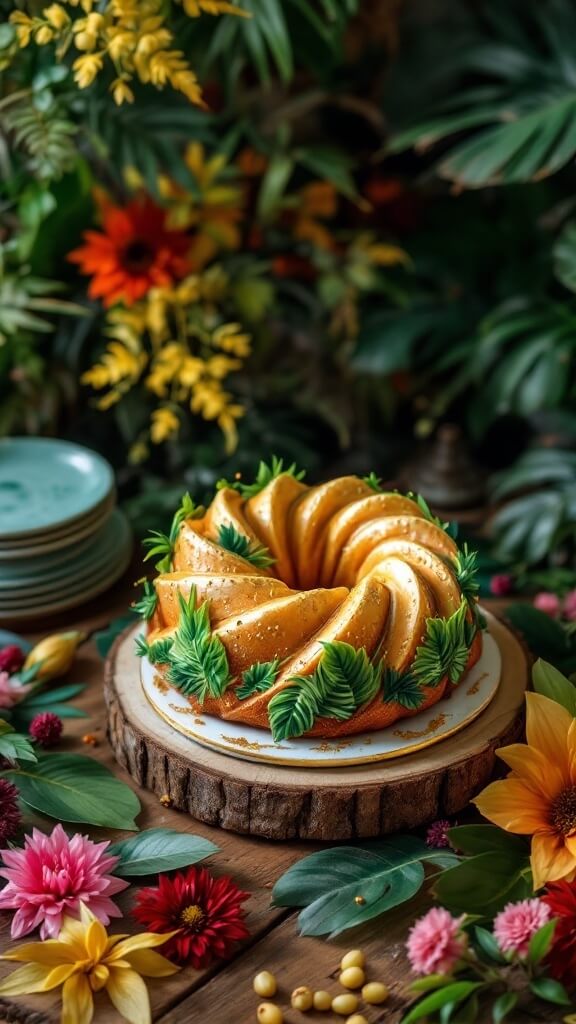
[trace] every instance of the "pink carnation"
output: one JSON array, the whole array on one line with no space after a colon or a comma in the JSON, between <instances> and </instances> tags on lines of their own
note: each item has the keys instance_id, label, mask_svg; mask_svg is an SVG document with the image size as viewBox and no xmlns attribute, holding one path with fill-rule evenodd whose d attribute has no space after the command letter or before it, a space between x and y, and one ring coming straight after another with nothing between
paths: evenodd
<instances>
[{"instance_id":1,"label":"pink carnation","mask_svg":"<svg viewBox=\"0 0 576 1024\"><path fill-rule=\"evenodd\" d=\"M408 958L413 970L418 974L450 973L467 947L467 936L460 931L465 915L455 918L444 908L434 907L414 924L409 933L407 944Z\"/></svg>"},{"instance_id":2,"label":"pink carnation","mask_svg":"<svg viewBox=\"0 0 576 1024\"><path fill-rule=\"evenodd\" d=\"M533 599L533 604L535 608L552 617L557 617L560 611L560 600L558 596L551 592L539 592Z\"/></svg>"},{"instance_id":3,"label":"pink carnation","mask_svg":"<svg viewBox=\"0 0 576 1024\"><path fill-rule=\"evenodd\" d=\"M570 621L576 621L576 590L572 590L565 596L562 609L564 618Z\"/></svg>"},{"instance_id":4,"label":"pink carnation","mask_svg":"<svg viewBox=\"0 0 576 1024\"><path fill-rule=\"evenodd\" d=\"M31 836L26 836L24 849L5 849L0 851L5 867L0 870L0 875L9 882L0 892L0 909L16 909L11 928L11 937L16 939L31 932L39 925L41 939L58 937L64 913L78 918L81 900L107 926L111 917L121 917L121 912L110 897L127 887L129 883L109 874L118 862L117 856L105 855L109 842L94 843L87 837L76 834L70 840L59 823L49 836L34 828Z\"/></svg>"},{"instance_id":5,"label":"pink carnation","mask_svg":"<svg viewBox=\"0 0 576 1024\"><path fill-rule=\"evenodd\" d=\"M494 935L502 952L514 952L523 958L528 952L530 939L551 917L550 907L537 898L533 898L514 903L509 903L496 917L494 921Z\"/></svg>"}]
</instances>

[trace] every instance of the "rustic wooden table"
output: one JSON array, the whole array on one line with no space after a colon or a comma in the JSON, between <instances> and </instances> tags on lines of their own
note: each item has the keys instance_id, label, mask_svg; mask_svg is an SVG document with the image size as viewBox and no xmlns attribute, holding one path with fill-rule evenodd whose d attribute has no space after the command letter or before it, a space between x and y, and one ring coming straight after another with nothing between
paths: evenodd
<instances>
[{"instance_id":1,"label":"rustic wooden table","mask_svg":"<svg viewBox=\"0 0 576 1024\"><path fill-rule=\"evenodd\" d=\"M410 971L404 952L404 942L409 924L430 904L425 893L417 900L331 942L297 936L296 913L270 907L271 890L278 877L295 861L319 847L312 844L287 842L275 843L238 835L198 823L182 813L165 808L154 795L141 789L138 794L143 808L139 821L141 829L163 826L202 835L220 847L220 852L204 863L218 874L229 873L240 886L252 894L246 905L250 938L238 947L232 960L201 971L186 968L171 978L149 982L154 1022L173 1024L254 1024L259 1000L252 990L252 977L265 967L276 974L279 984L279 999L286 1008L292 990L300 983L337 992L337 966L344 950L362 947L367 954L370 976L386 982L392 994L384 1006L363 1011L370 1023L397 1024L407 1006ZM106 726L102 691L103 663L91 641L82 646L69 679L89 684L76 702L90 717L86 719L66 719L62 749L93 755L130 785L135 785L114 760L105 735ZM125 612L134 594L129 580L135 578L134 572L111 592L71 614L44 620L34 633L28 632L29 639L65 628L80 628L91 634ZM28 1024L54 1024L59 1020L60 996L52 994L0 1001L0 1021ZM101 992L96 997L96 1021L102 1024L117 1024L119 1016ZM313 1012L305 1015L285 1009L285 1024L301 1024L305 1021L344 1021L332 1014ZM10 914L0 913L0 952L9 946ZM125 922L113 922L112 931L141 930L128 916ZM120 833L79 827L96 838L118 838ZM534 1012L515 1017L518 1022L551 1020ZM97 737L96 747L85 747L81 738L88 732ZM130 911L130 890L118 898L124 912ZM0 961L0 978L12 970L14 965ZM51 823L44 819L40 827L49 828Z\"/></svg>"}]
</instances>

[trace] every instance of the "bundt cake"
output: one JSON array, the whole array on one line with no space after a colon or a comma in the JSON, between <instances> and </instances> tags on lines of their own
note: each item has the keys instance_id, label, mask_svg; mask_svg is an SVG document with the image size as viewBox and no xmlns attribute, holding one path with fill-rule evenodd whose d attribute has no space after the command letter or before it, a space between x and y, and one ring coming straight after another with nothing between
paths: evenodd
<instances>
[{"instance_id":1,"label":"bundt cake","mask_svg":"<svg viewBox=\"0 0 576 1024\"><path fill-rule=\"evenodd\" d=\"M284 470L281 461L275 459L270 467L262 462L255 484L222 481L208 509L196 508L187 495L174 519L170 535L153 534L148 555L160 555L159 572L138 606L148 623L146 636L138 639L139 654L147 656L167 682L184 693L195 711L270 730L276 742L303 735L333 737L380 729L431 706L451 690L481 655L482 620L477 607L474 554L458 548L446 525L434 518L423 499L382 490L376 477L346 476L309 488L292 466Z\"/></svg>"}]
</instances>

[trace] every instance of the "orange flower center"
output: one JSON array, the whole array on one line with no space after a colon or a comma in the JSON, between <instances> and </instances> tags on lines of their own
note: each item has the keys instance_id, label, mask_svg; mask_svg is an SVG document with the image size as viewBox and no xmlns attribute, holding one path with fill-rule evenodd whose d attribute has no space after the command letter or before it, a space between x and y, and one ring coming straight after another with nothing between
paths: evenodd
<instances>
[{"instance_id":1,"label":"orange flower center","mask_svg":"<svg viewBox=\"0 0 576 1024\"><path fill-rule=\"evenodd\" d=\"M122 260L125 269L130 272L135 273L140 273L149 269L154 260L154 253L147 243L138 239L134 239L124 250Z\"/></svg>"},{"instance_id":2,"label":"orange flower center","mask_svg":"<svg viewBox=\"0 0 576 1024\"><path fill-rule=\"evenodd\" d=\"M197 905L191 905L181 910L180 919L185 926L190 930L197 932L201 930L205 920L205 914L201 907Z\"/></svg>"},{"instance_id":3,"label":"orange flower center","mask_svg":"<svg viewBox=\"0 0 576 1024\"><path fill-rule=\"evenodd\" d=\"M561 791L552 804L550 810L550 821L556 831L565 836L572 834L576 829L576 786L571 786Z\"/></svg>"}]
</instances>

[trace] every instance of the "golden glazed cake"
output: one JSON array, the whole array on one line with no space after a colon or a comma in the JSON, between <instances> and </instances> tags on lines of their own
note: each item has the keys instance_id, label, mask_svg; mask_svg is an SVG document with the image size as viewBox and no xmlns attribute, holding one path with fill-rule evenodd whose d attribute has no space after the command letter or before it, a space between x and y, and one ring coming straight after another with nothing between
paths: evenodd
<instances>
[{"instance_id":1,"label":"golden glazed cake","mask_svg":"<svg viewBox=\"0 0 576 1024\"><path fill-rule=\"evenodd\" d=\"M459 549L446 526L433 517L423 499L382 491L376 478L342 477L317 486L307 486L292 467L285 471L277 459L269 467L262 463L254 485L222 482L208 509L195 508L187 495L175 516L170 536L153 535L149 555L162 555L159 572L138 606L148 623L146 639L138 639L139 653L148 657L168 682L184 693L195 711L270 730L276 742L302 735L335 737L382 728L425 709L447 695L479 657L482 649L481 618L476 607L475 554Z\"/></svg>"}]
</instances>

